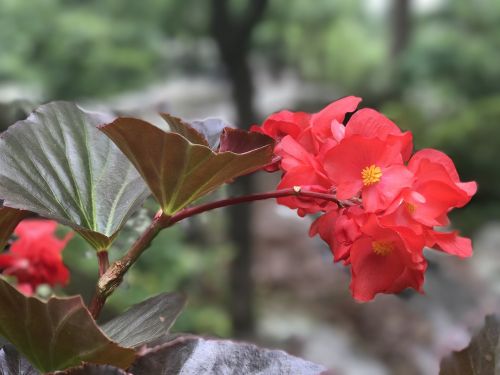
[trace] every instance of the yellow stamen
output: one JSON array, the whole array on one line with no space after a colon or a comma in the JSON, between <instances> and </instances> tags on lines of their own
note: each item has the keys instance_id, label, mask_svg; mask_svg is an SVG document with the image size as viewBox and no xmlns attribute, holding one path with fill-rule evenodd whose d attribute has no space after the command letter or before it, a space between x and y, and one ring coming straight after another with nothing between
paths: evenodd
<instances>
[{"instance_id":1,"label":"yellow stamen","mask_svg":"<svg viewBox=\"0 0 500 375\"><path fill-rule=\"evenodd\" d=\"M405 206L408 213L410 214L414 214L416 210L416 206L415 205L411 203L405 202Z\"/></svg>"},{"instance_id":2,"label":"yellow stamen","mask_svg":"<svg viewBox=\"0 0 500 375\"><path fill-rule=\"evenodd\" d=\"M394 247L393 243L389 241L373 241L372 244L372 249L374 253L381 256L385 256L391 253Z\"/></svg>"},{"instance_id":3,"label":"yellow stamen","mask_svg":"<svg viewBox=\"0 0 500 375\"><path fill-rule=\"evenodd\" d=\"M375 165L369 165L371 166L366 167L361 171L361 175L364 187L365 186L369 186L371 185L379 182L382 176L382 173L381 168Z\"/></svg>"}]
</instances>

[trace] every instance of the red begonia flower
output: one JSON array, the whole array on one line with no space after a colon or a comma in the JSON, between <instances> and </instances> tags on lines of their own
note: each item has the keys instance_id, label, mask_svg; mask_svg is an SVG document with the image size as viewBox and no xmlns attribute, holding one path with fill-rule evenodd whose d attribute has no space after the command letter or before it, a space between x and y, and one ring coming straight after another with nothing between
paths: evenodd
<instances>
[{"instance_id":1,"label":"red begonia flower","mask_svg":"<svg viewBox=\"0 0 500 375\"><path fill-rule=\"evenodd\" d=\"M398 126L380 113L370 108L365 108L354 113L346 126L345 137L349 137L355 135L361 135L368 138L378 138L388 143L386 144L398 144L404 161L406 161L410 158L413 148L413 137L411 132L402 132Z\"/></svg>"},{"instance_id":2,"label":"red begonia flower","mask_svg":"<svg viewBox=\"0 0 500 375\"><path fill-rule=\"evenodd\" d=\"M273 114L266 119L261 126L252 126L250 130L268 135L274 139L278 146L282 139L288 135L295 140L307 151L313 153L318 153L323 143L336 138L339 142L344 132L342 123L346 114L355 110L361 99L353 96L349 96L338 100L330 104L322 110L317 113L312 114L301 112L297 112L283 111ZM279 169L279 162L265 168L268 171L275 171Z\"/></svg>"},{"instance_id":3,"label":"red begonia flower","mask_svg":"<svg viewBox=\"0 0 500 375\"><path fill-rule=\"evenodd\" d=\"M290 136L286 136L275 146L275 154L281 158L281 169L288 171L299 166L307 166L314 169L319 172L323 171L321 164L316 160L315 156L303 148L303 146Z\"/></svg>"},{"instance_id":4,"label":"red begonia flower","mask_svg":"<svg viewBox=\"0 0 500 375\"><path fill-rule=\"evenodd\" d=\"M285 110L285 111L278 112L271 115L263 122L262 126L253 125L249 130L265 134L273 138L278 142L287 135L297 138L303 129L305 129L309 124L310 118L310 114L302 112L293 112Z\"/></svg>"},{"instance_id":5,"label":"red begonia flower","mask_svg":"<svg viewBox=\"0 0 500 375\"><path fill-rule=\"evenodd\" d=\"M361 228L366 220L367 216L359 206L355 206L347 208L343 208L337 211L333 210L328 211L313 222L308 233L311 237L317 234L328 244L333 254L335 262L344 261L345 266L351 262L349 258L352 244L362 235Z\"/></svg>"},{"instance_id":6,"label":"red begonia flower","mask_svg":"<svg viewBox=\"0 0 500 375\"><path fill-rule=\"evenodd\" d=\"M427 264L423 256L424 245L461 257L470 256L472 252L471 239L459 236L457 232L443 232L435 229L449 224L448 211L468 203L477 190L476 182L461 182L452 160L440 151L429 149L421 150L413 155L412 132L402 132L392 121L373 109L361 109L353 114L347 124L343 124L346 114L355 111L361 99L354 97L346 97L330 104L318 113L312 114L284 111L272 115L260 126L251 129L269 135L276 140L275 153L277 161L266 170L281 170L283 174L278 189L297 187L304 190L337 195L338 204L325 200L297 195L278 198L278 203L297 210L298 215L322 213L310 227L309 236L319 235L330 246L335 262L341 261L351 267L353 296L359 301L369 301L378 293L398 293L407 287L421 291Z\"/></svg>"},{"instance_id":7,"label":"red begonia flower","mask_svg":"<svg viewBox=\"0 0 500 375\"><path fill-rule=\"evenodd\" d=\"M441 232L430 229L426 231L427 246L443 251L449 254L464 258L465 257L470 257L472 254L472 244L469 238L459 236L458 231L446 232Z\"/></svg>"},{"instance_id":8,"label":"red begonia flower","mask_svg":"<svg viewBox=\"0 0 500 375\"><path fill-rule=\"evenodd\" d=\"M465 194L466 198L461 203L454 207L461 207L470 201L471 197L477 192L477 183L473 181L469 182L461 182L455 166L452 160L447 155L440 151L432 149L423 149L413 155L408 165L408 168L413 171L417 171L421 166L421 164L426 162L441 166L457 189L461 190ZM427 175L426 179L429 180L441 178L430 173L430 168L419 177L423 179L425 174ZM442 174L442 170L432 169L438 174Z\"/></svg>"},{"instance_id":9,"label":"red begonia flower","mask_svg":"<svg viewBox=\"0 0 500 375\"><path fill-rule=\"evenodd\" d=\"M324 167L328 176L336 186L337 196L341 200L353 198L361 192L364 207L367 212L373 212L387 208L405 187L411 186L412 174L403 164L399 144L389 144L377 138L371 139L356 135L344 139L324 156Z\"/></svg>"},{"instance_id":10,"label":"red begonia flower","mask_svg":"<svg viewBox=\"0 0 500 375\"><path fill-rule=\"evenodd\" d=\"M18 289L28 295L32 294L40 284L47 284L53 286L57 284L66 285L69 279L69 272L63 262L61 253L73 234L69 233L62 239L57 238L54 234L57 227L57 223L53 221L43 220L24 220L16 228L14 233L19 237L11 246L7 253L0 254L0 268L3 274L15 277L18 283Z\"/></svg>"},{"instance_id":11,"label":"red begonia flower","mask_svg":"<svg viewBox=\"0 0 500 375\"><path fill-rule=\"evenodd\" d=\"M355 111L358 105L361 101L361 98L350 96L338 100L330 104L319 112L311 115L309 126L302 131L297 138L298 142L302 144L305 149L312 153L317 154L320 150L322 145L328 140L335 139L338 143L342 138L344 131L342 123L346 114Z\"/></svg>"},{"instance_id":12,"label":"red begonia flower","mask_svg":"<svg viewBox=\"0 0 500 375\"><path fill-rule=\"evenodd\" d=\"M361 229L363 234L353 243L350 253L352 279L351 284L351 289L354 298L360 301L369 301L378 293L397 293L407 288L413 288L421 292L424 279L424 274L427 264L422 255L423 241L410 232L406 232L405 236L411 236L415 238L406 238L399 232L381 226L374 214Z\"/></svg>"}]
</instances>

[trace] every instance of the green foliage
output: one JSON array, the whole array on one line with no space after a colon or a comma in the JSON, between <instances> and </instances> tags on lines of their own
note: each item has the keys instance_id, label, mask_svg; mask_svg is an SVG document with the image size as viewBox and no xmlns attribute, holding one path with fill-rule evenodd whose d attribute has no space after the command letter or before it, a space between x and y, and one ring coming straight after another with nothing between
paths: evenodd
<instances>
[{"instance_id":1,"label":"green foliage","mask_svg":"<svg viewBox=\"0 0 500 375\"><path fill-rule=\"evenodd\" d=\"M384 33L379 24L365 15L362 1L318 1L312 6L309 2L280 0L272 2L267 16L256 32L256 52L261 53L273 64L277 64L276 68L293 67L307 80L332 83L344 92L366 93L375 90L374 86L379 85L387 54L384 42Z\"/></svg>"},{"instance_id":2,"label":"green foliage","mask_svg":"<svg viewBox=\"0 0 500 375\"><path fill-rule=\"evenodd\" d=\"M2 50L0 57L0 81L9 81L22 82L30 87L41 86L47 97L68 98L101 96L119 92L126 89L140 86L158 76L161 71L161 35L157 25L149 23L149 18L134 18L135 15L151 16L143 11L154 12L155 8L149 8L141 1L141 7L131 6L136 2L128 2L128 6L118 6L117 1L107 7L100 5L107 2L75 2L68 4L61 0L46 0L27 3L22 1L7 0L0 2L0 43ZM125 9L128 16L122 17Z\"/></svg>"}]
</instances>

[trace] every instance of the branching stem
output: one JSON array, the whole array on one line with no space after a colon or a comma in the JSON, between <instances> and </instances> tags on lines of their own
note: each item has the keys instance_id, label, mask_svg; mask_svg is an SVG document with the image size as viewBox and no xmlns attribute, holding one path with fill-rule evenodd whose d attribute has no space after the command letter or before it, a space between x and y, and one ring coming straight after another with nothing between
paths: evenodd
<instances>
[{"instance_id":1,"label":"branching stem","mask_svg":"<svg viewBox=\"0 0 500 375\"><path fill-rule=\"evenodd\" d=\"M309 198L320 199L336 203L340 206L348 206L354 203L350 201L339 201L334 194L323 193L305 190L298 186L295 187L268 192L229 198L203 204L196 206L186 208L171 216L165 214L160 210L144 233L140 236L125 255L120 259L108 266L109 262L107 256L107 251L102 257L98 252L99 260L100 277L97 284L95 294L89 306L89 309L95 319L98 317L107 299L121 283L125 274L128 270L148 247L157 234L163 229L169 227L178 222L189 217L211 210L238 204L261 200L291 196L305 197ZM102 269L106 272L101 273Z\"/></svg>"}]
</instances>

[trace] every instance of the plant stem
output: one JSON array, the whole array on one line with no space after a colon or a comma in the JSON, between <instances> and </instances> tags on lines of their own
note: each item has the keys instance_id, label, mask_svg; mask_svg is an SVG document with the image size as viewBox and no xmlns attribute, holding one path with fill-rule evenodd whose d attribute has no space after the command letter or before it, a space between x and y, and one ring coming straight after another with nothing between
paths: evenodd
<instances>
[{"instance_id":1,"label":"plant stem","mask_svg":"<svg viewBox=\"0 0 500 375\"><path fill-rule=\"evenodd\" d=\"M89 310L94 318L98 317L104 305L106 300L121 283L124 275L131 266L148 247L153 239L164 226L170 217L159 211L147 229L136 241L125 255L120 259L114 262L99 279L96 288L95 294L89 306Z\"/></svg>"},{"instance_id":2,"label":"plant stem","mask_svg":"<svg viewBox=\"0 0 500 375\"><path fill-rule=\"evenodd\" d=\"M171 217L168 222L168 226L172 225L177 222L189 217L214 209L242 203L291 196L297 196L320 199L334 202L341 206L348 206L353 204L349 201L341 201L337 199L335 195L304 190L297 186L292 188L283 189L264 193L260 193L236 197L229 198L192 207L186 208Z\"/></svg>"},{"instance_id":3,"label":"plant stem","mask_svg":"<svg viewBox=\"0 0 500 375\"><path fill-rule=\"evenodd\" d=\"M106 250L102 250L97 252L98 263L99 267L99 277L102 277L103 275L109 267L109 258L108 251Z\"/></svg>"},{"instance_id":4,"label":"plant stem","mask_svg":"<svg viewBox=\"0 0 500 375\"><path fill-rule=\"evenodd\" d=\"M158 212L150 225L142 235L136 241L125 255L110 266L103 267L105 260L101 260L99 252L100 277L97 284L95 294L89 306L89 310L94 318L98 317L107 299L121 283L124 275L140 256L149 246L154 237L163 229L169 227L178 222L189 217L211 210L237 204L261 200L291 196L296 196L319 199L334 202L343 207L354 204L350 201L339 201L334 194L322 193L304 190L297 186L296 187L261 193L229 198L207 203L192 207L186 208L171 216L163 214L161 210ZM101 273L102 268L106 271ZM105 255L107 261L107 251Z\"/></svg>"}]
</instances>

